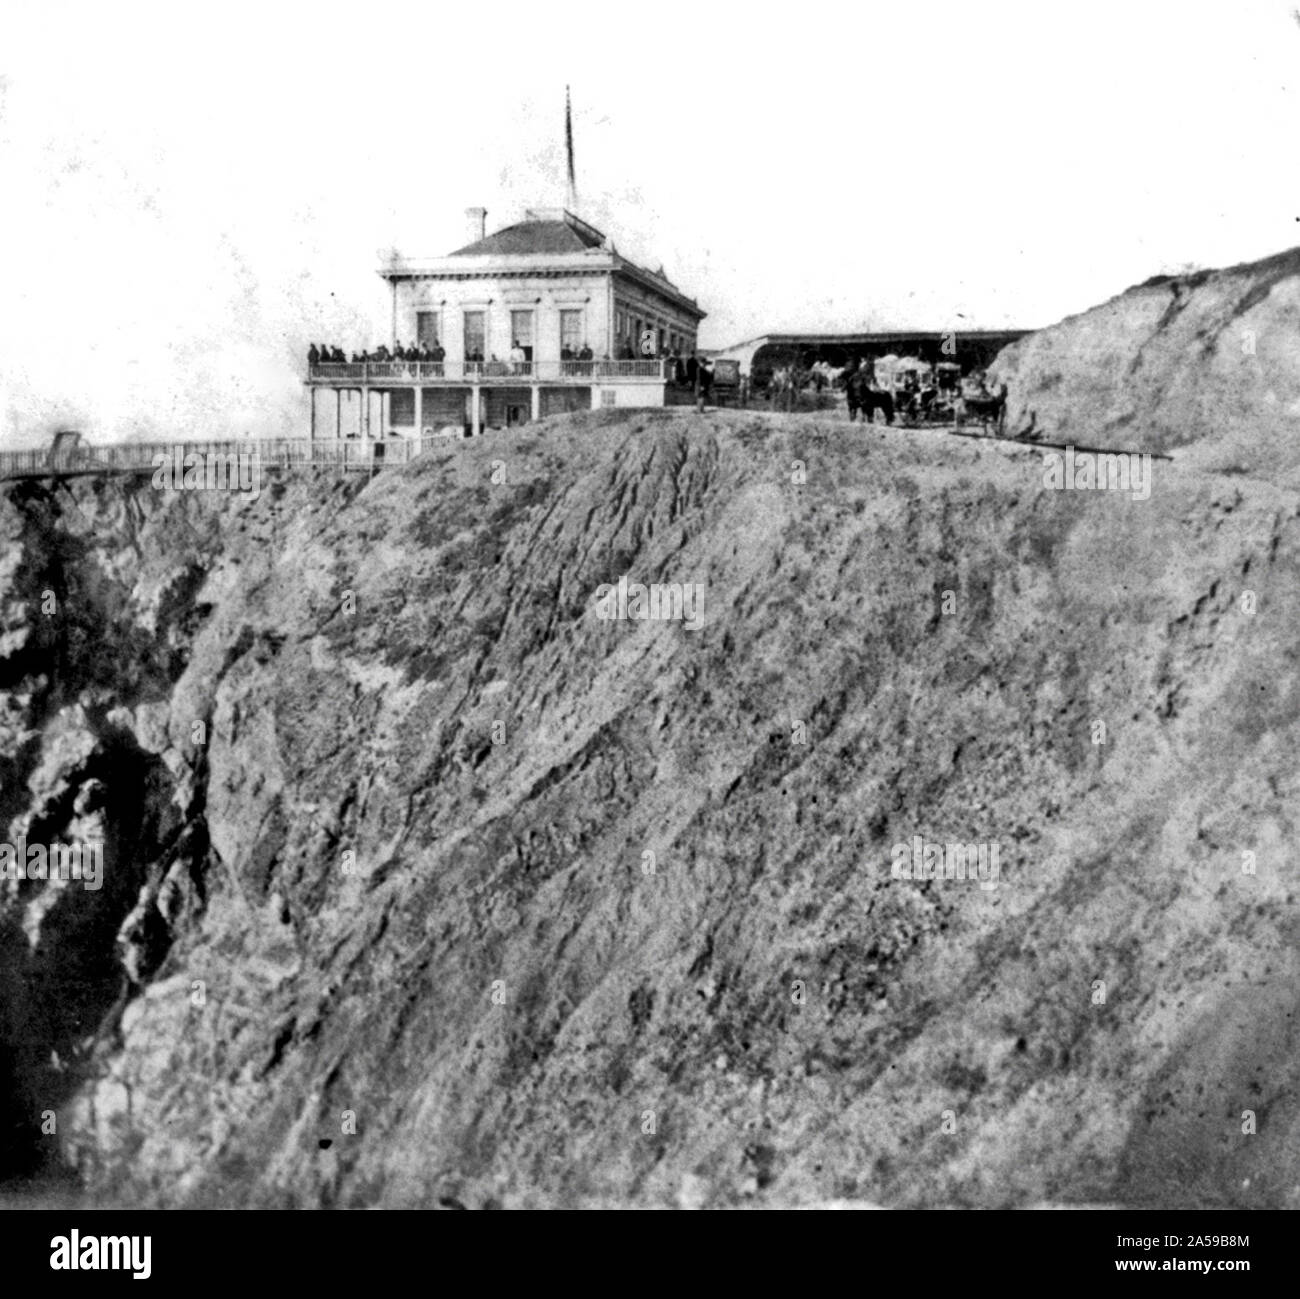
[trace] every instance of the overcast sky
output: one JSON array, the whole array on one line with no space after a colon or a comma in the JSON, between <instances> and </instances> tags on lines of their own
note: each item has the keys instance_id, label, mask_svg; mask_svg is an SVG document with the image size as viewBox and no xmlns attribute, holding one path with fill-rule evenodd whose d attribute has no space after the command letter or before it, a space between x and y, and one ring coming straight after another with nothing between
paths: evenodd
<instances>
[{"instance_id":1,"label":"overcast sky","mask_svg":"<svg viewBox=\"0 0 1300 1299\"><path fill-rule=\"evenodd\" d=\"M490 230L564 197L563 86L572 83L580 210L631 256L659 265L709 312L700 342L715 347L768 331L1039 326L1084 309L1157 272L1253 259L1299 243L1300 27L1291 0L909 3L678 5L433 4L368 4L74 5L0 2L0 443L25 444L68 422L96 437L306 433L302 359L309 339L331 338L349 349L387 339L388 292L375 273L381 249L438 256L464 243L464 207L486 205Z\"/></svg>"}]
</instances>

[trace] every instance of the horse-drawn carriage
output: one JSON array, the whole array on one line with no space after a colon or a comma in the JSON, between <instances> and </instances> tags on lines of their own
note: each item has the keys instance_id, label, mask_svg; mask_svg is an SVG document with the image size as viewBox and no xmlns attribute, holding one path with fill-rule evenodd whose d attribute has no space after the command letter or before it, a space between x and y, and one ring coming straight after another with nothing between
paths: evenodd
<instances>
[{"instance_id":1,"label":"horse-drawn carriage","mask_svg":"<svg viewBox=\"0 0 1300 1299\"><path fill-rule=\"evenodd\" d=\"M950 423L954 420L953 387L949 372L919 358L889 354L873 360L865 360L850 370L845 379L846 398L850 419L854 420L859 411L867 418L874 418L876 411L881 411L889 423L896 421L911 426L929 423Z\"/></svg>"},{"instance_id":2,"label":"horse-drawn carriage","mask_svg":"<svg viewBox=\"0 0 1300 1299\"><path fill-rule=\"evenodd\" d=\"M944 425L958 422L961 412L961 367L953 362L930 363L915 357L899 357L890 355L875 361L875 376L877 387L890 393L898 420L907 425L937 424Z\"/></svg>"},{"instance_id":3,"label":"horse-drawn carriage","mask_svg":"<svg viewBox=\"0 0 1300 1299\"><path fill-rule=\"evenodd\" d=\"M1006 385L996 392L988 390L982 371L963 376L959 365L950 361L931 364L918 358L890 356L864 362L848 374L845 384L849 421L854 421L859 413L869 422L882 412L886 421L913 427L927 425L960 427L973 420L986 429L990 424L1000 433L1005 421Z\"/></svg>"},{"instance_id":4,"label":"horse-drawn carriage","mask_svg":"<svg viewBox=\"0 0 1300 1299\"><path fill-rule=\"evenodd\" d=\"M1005 392L989 391L982 370L963 375L962 366L954 360L929 361L917 356L902 356L892 353L877 357L850 358L847 365L839 369L807 352L801 354L789 349L778 365L769 360L753 369L754 391L763 396L774 410L831 409L844 400L850 421L882 419L908 426L959 427L972 422L1001 431L1005 409Z\"/></svg>"}]
</instances>

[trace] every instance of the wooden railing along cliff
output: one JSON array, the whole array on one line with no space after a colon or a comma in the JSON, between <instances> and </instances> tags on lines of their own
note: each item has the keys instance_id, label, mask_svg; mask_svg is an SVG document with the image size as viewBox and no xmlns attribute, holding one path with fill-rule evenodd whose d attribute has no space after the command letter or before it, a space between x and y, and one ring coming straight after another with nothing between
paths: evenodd
<instances>
[{"instance_id":1,"label":"wooden railing along cliff","mask_svg":"<svg viewBox=\"0 0 1300 1299\"><path fill-rule=\"evenodd\" d=\"M407 463L428 446L444 438L409 438L385 439L315 439L251 438L217 441L136 442L98 445L82 441L68 450L44 448L0 451L0 479L41 478L110 473L151 473L163 462L183 466L187 456L199 457L190 464L203 464L209 457L220 458L233 465L255 463L260 469L285 468L330 468L370 472L382 467Z\"/></svg>"}]
</instances>

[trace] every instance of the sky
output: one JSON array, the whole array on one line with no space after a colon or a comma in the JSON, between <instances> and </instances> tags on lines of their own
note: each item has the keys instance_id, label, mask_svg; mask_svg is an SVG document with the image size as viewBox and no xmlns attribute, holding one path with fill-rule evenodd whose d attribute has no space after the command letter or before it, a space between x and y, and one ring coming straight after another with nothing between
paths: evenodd
<instances>
[{"instance_id":1,"label":"sky","mask_svg":"<svg viewBox=\"0 0 1300 1299\"><path fill-rule=\"evenodd\" d=\"M376 271L385 250L434 257L465 243L465 207L486 206L489 231L564 199L564 85L572 85L579 213L612 236L621 251L666 273L708 311L699 342L713 348L767 332L1038 327L1083 310L1156 273L1252 260L1300 243L1300 23L1291 0L1102 0L1068 6L1031 1L818 4L720 3L694 7L416 4L240 3L205 6L0 2L0 446L34 445L65 425L101 440L136 437L306 436L305 347L318 338L352 349L387 341L390 298Z\"/></svg>"}]
</instances>

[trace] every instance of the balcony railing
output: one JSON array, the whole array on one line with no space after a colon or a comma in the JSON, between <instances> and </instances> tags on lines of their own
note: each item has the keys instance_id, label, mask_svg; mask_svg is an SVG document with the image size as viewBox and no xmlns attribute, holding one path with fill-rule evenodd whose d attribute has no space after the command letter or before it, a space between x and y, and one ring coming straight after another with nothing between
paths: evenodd
<instances>
[{"instance_id":1,"label":"balcony railing","mask_svg":"<svg viewBox=\"0 0 1300 1299\"><path fill-rule=\"evenodd\" d=\"M309 380L324 383L382 384L386 382L410 383L421 382L494 383L526 382L588 382L605 379L632 379L662 381L671 362L664 360L543 360L531 362L490 361L454 361L320 362L309 365Z\"/></svg>"}]
</instances>

